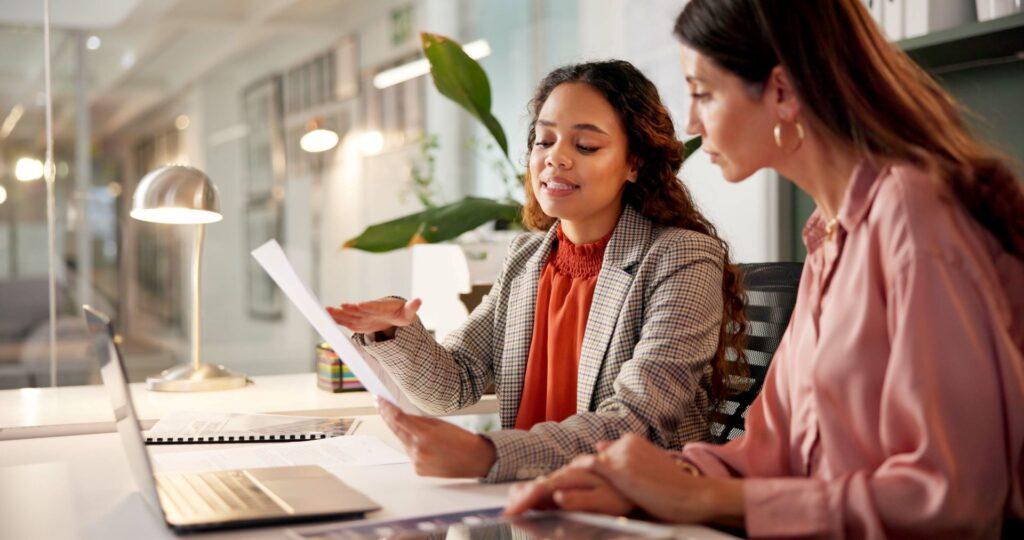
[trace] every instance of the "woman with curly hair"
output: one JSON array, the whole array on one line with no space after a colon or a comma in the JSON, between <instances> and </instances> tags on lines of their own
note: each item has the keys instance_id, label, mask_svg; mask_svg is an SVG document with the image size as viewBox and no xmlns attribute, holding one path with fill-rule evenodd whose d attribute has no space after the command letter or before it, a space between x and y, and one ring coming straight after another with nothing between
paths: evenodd
<instances>
[{"instance_id":1,"label":"woman with curly hair","mask_svg":"<svg viewBox=\"0 0 1024 540\"><path fill-rule=\"evenodd\" d=\"M810 195L818 206L802 231L808 253L791 321L772 362L761 393L747 412L745 434L724 445L690 443L679 453L667 453L634 436L598 445L601 451L515 494L511 513L542 504L619 514L638 509L657 519L678 522L710 522L743 526L751 537L802 538L1021 538L1024 497L1024 191L1006 159L972 135L955 100L901 51L886 41L860 1L690 0L676 21L675 31L682 44L682 66L693 96L688 131L704 136L704 145L729 181L740 181L762 167L772 167Z\"/></svg>"},{"instance_id":2,"label":"woman with curly hair","mask_svg":"<svg viewBox=\"0 0 1024 540\"><path fill-rule=\"evenodd\" d=\"M545 474L594 449L595 442L633 432L666 449L709 438L708 410L723 391L727 375L726 349L736 349L737 332L726 332L726 327L744 328L737 272L729 262L727 248L677 177L684 149L654 85L630 63L612 60L557 68L542 81L532 102L524 223L541 234L524 234L515 239L490 294L462 326L439 344L426 332L415 314L420 302L389 299L329 308L335 320L351 330L418 406L431 413L449 413L477 402L488 384L495 383L503 430L476 435L441 420L407 415L382 401L381 414L406 447L419 474L452 477L481 477L488 481L527 479Z\"/></svg>"}]
</instances>

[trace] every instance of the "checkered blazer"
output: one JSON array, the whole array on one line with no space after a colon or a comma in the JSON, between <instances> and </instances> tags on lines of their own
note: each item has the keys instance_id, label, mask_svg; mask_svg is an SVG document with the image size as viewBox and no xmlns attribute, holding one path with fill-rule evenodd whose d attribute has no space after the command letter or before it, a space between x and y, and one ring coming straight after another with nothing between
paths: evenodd
<instances>
[{"instance_id":1,"label":"checkered blazer","mask_svg":"<svg viewBox=\"0 0 1024 540\"><path fill-rule=\"evenodd\" d=\"M538 283L556 237L554 227L545 234L523 234L513 241L502 270L488 295L459 329L449 334L441 345L433 339L419 322L398 329L394 339L375 343L360 333L355 336L389 371L418 407L436 414L449 413L477 402L486 386L495 383L503 430L484 434L495 444L497 460L484 481L523 480L551 472L581 454L593 452L596 441L615 439L627 432L639 433L664 448L680 448L684 442L707 440L711 362L717 347L723 306L722 292L723 252L721 246L708 236L688 230L655 226L627 205L606 248L586 326L578 372L577 413L563 421L540 423L528 431L514 430L532 337Z\"/></svg>"}]
</instances>

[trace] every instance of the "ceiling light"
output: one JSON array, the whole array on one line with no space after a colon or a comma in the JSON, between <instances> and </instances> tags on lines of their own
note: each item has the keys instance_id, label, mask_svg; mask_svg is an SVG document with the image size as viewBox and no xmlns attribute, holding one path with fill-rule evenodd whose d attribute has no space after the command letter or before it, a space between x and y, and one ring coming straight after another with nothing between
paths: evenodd
<instances>
[{"instance_id":1,"label":"ceiling light","mask_svg":"<svg viewBox=\"0 0 1024 540\"><path fill-rule=\"evenodd\" d=\"M246 137L249 133L249 129L247 125L243 124L235 124L210 134L208 138L208 146L215 147Z\"/></svg>"},{"instance_id":2,"label":"ceiling light","mask_svg":"<svg viewBox=\"0 0 1024 540\"><path fill-rule=\"evenodd\" d=\"M44 168L42 162L33 158L24 157L17 160L15 167L15 176L17 180L24 182L39 180L43 175Z\"/></svg>"},{"instance_id":3,"label":"ceiling light","mask_svg":"<svg viewBox=\"0 0 1024 540\"><path fill-rule=\"evenodd\" d=\"M186 115L183 114L176 117L174 122L175 128L179 130L184 130L188 128L190 124L190 118Z\"/></svg>"},{"instance_id":4,"label":"ceiling light","mask_svg":"<svg viewBox=\"0 0 1024 540\"><path fill-rule=\"evenodd\" d=\"M467 44L462 48L467 55L474 59L479 59L490 55L492 51L487 40L480 39Z\"/></svg>"},{"instance_id":5,"label":"ceiling light","mask_svg":"<svg viewBox=\"0 0 1024 540\"><path fill-rule=\"evenodd\" d=\"M429 61L424 58L383 71L374 76L373 85L380 90L426 74L430 71ZM479 59L490 55L492 51L486 40L477 40L463 46L463 50L470 58Z\"/></svg>"},{"instance_id":6,"label":"ceiling light","mask_svg":"<svg viewBox=\"0 0 1024 540\"><path fill-rule=\"evenodd\" d=\"M15 127L18 122L21 118L24 112L24 106L19 103L12 107L10 111L0 126L0 139L4 139L8 137Z\"/></svg>"},{"instance_id":7,"label":"ceiling light","mask_svg":"<svg viewBox=\"0 0 1024 540\"><path fill-rule=\"evenodd\" d=\"M120 59L120 64L123 69L128 69L132 67L135 63L136 60L135 53L130 50L123 53Z\"/></svg>"},{"instance_id":8,"label":"ceiling light","mask_svg":"<svg viewBox=\"0 0 1024 540\"><path fill-rule=\"evenodd\" d=\"M0 205L2 205L7 199L7 189L2 186L0 186Z\"/></svg>"},{"instance_id":9,"label":"ceiling light","mask_svg":"<svg viewBox=\"0 0 1024 540\"><path fill-rule=\"evenodd\" d=\"M87 49L91 50L95 50L99 49L102 43L101 38L95 35L90 35L86 41L86 45Z\"/></svg>"},{"instance_id":10,"label":"ceiling light","mask_svg":"<svg viewBox=\"0 0 1024 540\"><path fill-rule=\"evenodd\" d=\"M384 146L384 137L381 132L376 130L363 133L359 136L357 143L359 150L365 155L376 155L382 153Z\"/></svg>"},{"instance_id":11,"label":"ceiling light","mask_svg":"<svg viewBox=\"0 0 1024 540\"><path fill-rule=\"evenodd\" d=\"M312 153L318 153L327 151L332 149L338 144L339 138L338 134L334 131L323 127L320 119L313 119L308 123L306 133L300 138L300 146L304 151Z\"/></svg>"}]
</instances>

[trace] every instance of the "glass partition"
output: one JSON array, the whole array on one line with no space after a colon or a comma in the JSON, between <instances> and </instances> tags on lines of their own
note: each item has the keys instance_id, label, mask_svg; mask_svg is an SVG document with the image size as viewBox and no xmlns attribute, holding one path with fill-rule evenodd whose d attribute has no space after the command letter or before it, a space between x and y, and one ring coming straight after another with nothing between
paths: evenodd
<instances>
[{"instance_id":1,"label":"glass partition","mask_svg":"<svg viewBox=\"0 0 1024 540\"><path fill-rule=\"evenodd\" d=\"M201 278L202 359L250 375L304 372L314 369L317 335L249 256L249 250L272 238L280 242L301 276L326 304L409 292L411 260L407 249L377 255L340 247L367 226L423 209L412 188L412 174L431 159L430 189L438 203L499 192L501 181L466 140L481 136L471 118L435 91L428 75L385 85L373 83L376 74L420 59L419 30L449 35L463 43L485 39L493 53L480 60L494 83L495 113L506 127L517 164L524 152L526 100L542 73L577 54L575 2L472 0L380 1L376 0L284 1L127 0L80 5L55 2L51 35L56 179L57 385L98 384L97 364L91 353L80 306L88 303L110 314L122 338L130 379L137 382L190 358L191 291L190 269L196 226L149 223L130 218L133 195L145 173L167 164L185 164L205 171L219 192L222 221L206 225ZM6 2L0 15L0 216L0 389L50 385L46 183L38 178L45 152L44 121L42 0ZM303 136L317 128L334 133L338 142L326 151L308 148ZM487 225L473 239L488 239ZM437 143L428 151L423 142L429 137Z\"/></svg>"}]
</instances>

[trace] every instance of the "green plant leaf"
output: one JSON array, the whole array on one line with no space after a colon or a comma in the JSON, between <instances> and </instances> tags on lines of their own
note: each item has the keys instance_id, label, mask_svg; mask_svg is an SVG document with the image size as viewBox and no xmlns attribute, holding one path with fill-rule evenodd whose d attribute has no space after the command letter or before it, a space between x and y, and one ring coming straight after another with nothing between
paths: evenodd
<instances>
[{"instance_id":1,"label":"green plant leaf","mask_svg":"<svg viewBox=\"0 0 1024 540\"><path fill-rule=\"evenodd\" d=\"M491 90L487 76L480 64L466 54L459 43L445 36L425 32L421 34L422 49L431 67L432 78L438 91L462 107L479 120L491 134L507 158L508 150L507 138L501 125L491 112Z\"/></svg>"},{"instance_id":2,"label":"green plant leaf","mask_svg":"<svg viewBox=\"0 0 1024 540\"><path fill-rule=\"evenodd\" d=\"M381 253L405 247L411 243L412 238L416 236L421 229L422 225L428 214L437 208L432 208L393 220L369 226L358 236L348 240L343 244L342 248L353 248L371 252Z\"/></svg>"},{"instance_id":3,"label":"green plant leaf","mask_svg":"<svg viewBox=\"0 0 1024 540\"><path fill-rule=\"evenodd\" d=\"M497 201L485 198L467 197L461 201L438 208L425 223L421 235L424 240L430 243L440 242L458 237L461 234L493 220L518 221L521 208L518 204Z\"/></svg>"},{"instance_id":4,"label":"green plant leaf","mask_svg":"<svg viewBox=\"0 0 1024 540\"><path fill-rule=\"evenodd\" d=\"M342 248L352 248L370 252L380 253L394 250L420 243L435 243L453 239L464 233L488 222L498 219L515 222L519 221L521 206L516 203L500 202L485 198L467 197L458 202L426 210L400 218L368 227L358 236L345 242Z\"/></svg>"},{"instance_id":5,"label":"green plant leaf","mask_svg":"<svg viewBox=\"0 0 1024 540\"><path fill-rule=\"evenodd\" d=\"M684 142L683 154L682 158L684 162L695 152L701 147L702 143L702 137L696 136Z\"/></svg>"}]
</instances>

